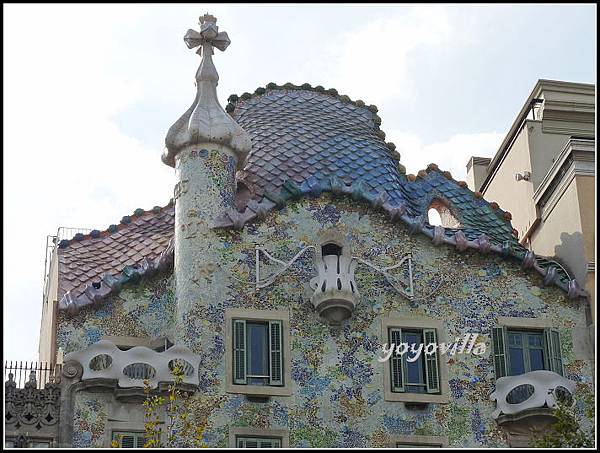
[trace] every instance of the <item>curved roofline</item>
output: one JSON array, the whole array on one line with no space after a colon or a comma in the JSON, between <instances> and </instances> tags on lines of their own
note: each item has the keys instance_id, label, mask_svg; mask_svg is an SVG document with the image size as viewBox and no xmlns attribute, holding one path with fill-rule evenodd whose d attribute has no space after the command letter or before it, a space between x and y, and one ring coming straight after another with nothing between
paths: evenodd
<instances>
[{"instance_id":1,"label":"curved roofline","mask_svg":"<svg viewBox=\"0 0 600 453\"><path fill-rule=\"evenodd\" d=\"M327 192L338 195L352 196L352 200L369 203L371 207L383 210L393 223L400 221L407 225L409 234L421 233L430 238L435 246L443 244L453 246L460 252L471 250L484 254L492 252L508 259L513 258L520 262L523 270L534 270L543 277L543 286L553 285L565 291L570 299L587 296L587 292L581 288L565 269L561 269L552 263L552 258L537 256L522 246L515 240L511 241L507 240L500 245L491 243L490 239L484 232L476 240L468 240L462 229L449 229L442 226L434 226L429 224L425 215L409 216L404 204L390 205L386 192L373 193L360 180L348 186L336 177L331 177L325 187L321 185L309 187L306 191L290 179L283 185L279 194L267 193L261 201L251 199L242 213L234 209L221 215L217 220L216 228L232 228L240 230L250 221L261 218L276 208L281 209L291 200L297 200L310 196L318 197ZM154 260L148 260L145 256L140 263L133 266L125 266L116 276L106 273L97 281L88 284L83 292L74 297L68 291L59 302L59 309L74 314L82 307L100 302L109 296L118 294L125 284L134 283L159 271L172 267L174 260L174 237L163 252ZM472 194L474 198L483 199L480 192L471 191L465 182L454 180L449 172L440 170L436 164L430 164L427 168L419 171L417 175L408 175L407 180L413 182L420 178L425 178L430 172L437 172ZM510 213L500 209L497 203L483 200L510 225ZM565 282L558 273L562 270L569 280ZM543 267L544 262L551 263L548 267ZM173 205L172 201L161 210ZM154 209L145 213L156 212ZM128 222L121 224L124 228Z\"/></svg>"},{"instance_id":2,"label":"curved roofline","mask_svg":"<svg viewBox=\"0 0 600 453\"><path fill-rule=\"evenodd\" d=\"M290 82L280 85L270 82L264 87L259 87L252 93L246 92L239 96L235 94L231 94L228 98L228 103L225 109L232 116L238 102L243 102L255 97L263 95L269 91L280 90L287 90L308 91L331 96L344 103L351 104L358 108L362 108L368 110L372 115L377 136L384 141L386 136L385 132L380 127L382 120L377 114L379 108L373 104L367 105L363 100L352 100L348 95L340 95L337 89L333 88L326 89L320 85L313 87L310 83L305 83L301 85L296 85ZM399 163L399 169L401 174L405 173L405 167L400 164L400 155L396 150L396 145L390 141L385 143L391 157Z\"/></svg>"},{"instance_id":3,"label":"curved roofline","mask_svg":"<svg viewBox=\"0 0 600 453\"><path fill-rule=\"evenodd\" d=\"M489 237L483 232L476 240L468 240L462 229L449 229L442 226L433 226L429 224L425 215L410 216L404 204L390 204L388 195L383 190L373 194L360 180L348 185L334 176L323 183L312 186L308 184L303 188L290 179L282 186L279 194L267 193L260 202L254 199L249 200L244 211L230 210L222 214L217 220L214 228L233 229L240 230L250 221L263 218L270 211L283 208L288 201L301 199L309 196L318 197L327 192L337 195L351 196L353 200L367 202L374 208L383 210L393 223L401 221L408 226L409 234L421 233L430 238L435 246L444 244L454 246L461 252L470 249L486 254L492 252L506 258L516 258L524 270L533 269L544 278L543 286L554 285L566 292L569 298L585 297L588 293L579 286L575 279L571 279L567 282L561 280L557 266L542 267L537 261L545 257L536 257L535 253L521 246L516 239L506 240L501 244L492 244ZM471 191L468 187L457 182L460 186L485 202L494 210L501 214L504 220L510 224L511 216L508 211L502 211L497 204L483 199L481 193ZM412 179L423 178L433 170L451 179L450 173L440 171L435 164L430 164L426 170L422 170Z\"/></svg>"}]
</instances>

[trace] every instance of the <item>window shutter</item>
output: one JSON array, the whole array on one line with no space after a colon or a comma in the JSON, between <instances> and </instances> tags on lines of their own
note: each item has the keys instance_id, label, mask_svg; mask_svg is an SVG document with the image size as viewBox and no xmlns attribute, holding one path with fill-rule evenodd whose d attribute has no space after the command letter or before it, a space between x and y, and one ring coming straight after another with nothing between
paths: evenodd
<instances>
[{"instance_id":1,"label":"window shutter","mask_svg":"<svg viewBox=\"0 0 600 453\"><path fill-rule=\"evenodd\" d=\"M436 345L436 349L434 350L433 354L429 355L425 354L425 362L427 393L440 393L439 372L437 353L437 342L435 329L423 329L424 349L428 344L432 343Z\"/></svg>"},{"instance_id":2,"label":"window shutter","mask_svg":"<svg viewBox=\"0 0 600 453\"><path fill-rule=\"evenodd\" d=\"M243 448L258 448L258 443L257 439L253 438L239 438L238 441L238 447Z\"/></svg>"},{"instance_id":3,"label":"window shutter","mask_svg":"<svg viewBox=\"0 0 600 453\"><path fill-rule=\"evenodd\" d=\"M146 437L145 433L138 433L137 437L136 438L136 448L144 448L144 446L146 443Z\"/></svg>"},{"instance_id":4,"label":"window shutter","mask_svg":"<svg viewBox=\"0 0 600 453\"><path fill-rule=\"evenodd\" d=\"M546 342L549 368L550 371L554 371L562 376L564 375L561 346L560 343L560 334L558 330L552 329L545 329Z\"/></svg>"},{"instance_id":5,"label":"window shutter","mask_svg":"<svg viewBox=\"0 0 600 453\"><path fill-rule=\"evenodd\" d=\"M259 448L278 448L279 446L279 440L277 439L260 439L259 444Z\"/></svg>"},{"instance_id":6,"label":"window shutter","mask_svg":"<svg viewBox=\"0 0 600 453\"><path fill-rule=\"evenodd\" d=\"M134 436L128 435L124 435L122 438L121 444L121 448L135 448L135 440Z\"/></svg>"},{"instance_id":7,"label":"window shutter","mask_svg":"<svg viewBox=\"0 0 600 453\"><path fill-rule=\"evenodd\" d=\"M120 442L120 448L143 448L145 444L145 433L129 432L113 432L113 440Z\"/></svg>"},{"instance_id":8,"label":"window shutter","mask_svg":"<svg viewBox=\"0 0 600 453\"><path fill-rule=\"evenodd\" d=\"M269 385L283 385L282 341L282 321L269 321L269 345L270 367L270 378Z\"/></svg>"},{"instance_id":9,"label":"window shutter","mask_svg":"<svg viewBox=\"0 0 600 453\"><path fill-rule=\"evenodd\" d=\"M404 392L404 372L402 364L403 357L392 353L390 359L391 384L393 392ZM390 341L396 348L402 341L402 333L400 328L392 328L390 331Z\"/></svg>"},{"instance_id":10,"label":"window shutter","mask_svg":"<svg viewBox=\"0 0 600 453\"><path fill-rule=\"evenodd\" d=\"M276 438L263 438L241 437L237 437L237 448L277 448L281 447L281 440Z\"/></svg>"},{"instance_id":11,"label":"window shutter","mask_svg":"<svg viewBox=\"0 0 600 453\"><path fill-rule=\"evenodd\" d=\"M494 366L496 379L506 376L508 373L506 347L506 329L503 327L497 327L492 329L492 343Z\"/></svg>"},{"instance_id":12,"label":"window shutter","mask_svg":"<svg viewBox=\"0 0 600 453\"><path fill-rule=\"evenodd\" d=\"M234 346L233 351L233 362L234 384L247 384L246 373L246 320L233 320L233 328L234 332L233 339Z\"/></svg>"}]
</instances>

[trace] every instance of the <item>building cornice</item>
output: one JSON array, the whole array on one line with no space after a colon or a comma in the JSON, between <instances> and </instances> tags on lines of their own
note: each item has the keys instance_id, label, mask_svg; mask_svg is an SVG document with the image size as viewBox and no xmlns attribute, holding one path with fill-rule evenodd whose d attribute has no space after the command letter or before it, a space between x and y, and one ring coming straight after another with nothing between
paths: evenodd
<instances>
[{"instance_id":1,"label":"building cornice","mask_svg":"<svg viewBox=\"0 0 600 453\"><path fill-rule=\"evenodd\" d=\"M540 207L542 220L545 220L551 212L575 176L595 176L595 140L575 139L570 139L566 144L561 152L534 193L533 199L536 205L544 204Z\"/></svg>"},{"instance_id":2,"label":"building cornice","mask_svg":"<svg viewBox=\"0 0 600 453\"><path fill-rule=\"evenodd\" d=\"M543 92L554 91L565 93L595 96L595 85L591 84L567 82L543 79L539 79L528 97L514 121L496 153L488 166L488 173L479 190L484 194L489 184L493 178L498 168L502 163L513 142L522 126L526 120L534 100L539 99ZM589 133L589 130L581 130L571 127L560 127L548 125L547 130L543 124L544 131L558 133L567 133L574 132L579 134L584 133ZM577 102L567 102L552 100L543 100L553 106L557 106L569 104L571 112L569 117L573 120L574 116L573 107L582 104ZM549 118L552 120L559 120L563 118ZM576 110L581 111L581 106ZM591 110L592 116L595 110Z\"/></svg>"}]
</instances>

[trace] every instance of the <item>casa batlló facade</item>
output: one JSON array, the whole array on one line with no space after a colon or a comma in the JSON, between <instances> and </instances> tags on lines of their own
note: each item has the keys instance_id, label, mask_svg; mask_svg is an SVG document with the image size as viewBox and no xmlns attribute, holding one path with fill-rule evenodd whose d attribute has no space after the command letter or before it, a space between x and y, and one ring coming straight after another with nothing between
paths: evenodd
<instances>
[{"instance_id":1,"label":"casa batll\u00f3 facade","mask_svg":"<svg viewBox=\"0 0 600 453\"><path fill-rule=\"evenodd\" d=\"M193 410L207 421L203 443L215 447L393 447L400 446L499 447L527 445L530 428L550 424L556 399L571 399L585 425L584 401L593 394L593 344L587 327L591 324L587 295L561 266L520 246L508 213L433 164L416 175L407 175L393 144L386 143L376 108L321 87L268 84L252 93L230 96L224 110L216 97L218 75L212 60L215 48L224 51L230 43L227 34L218 30L214 16L200 17L200 31L189 30L183 40L201 55L195 102L168 131L163 162L175 168L175 193L168 206L137 210L116 225L61 241L57 248L58 304L44 318L49 333L40 348L63 359L59 373L41 389L33 376L28 389L18 389L11 377L7 383L7 442L16 443L24 433L51 446L106 447L121 434L124 446L142 446L144 429L143 380L159 393L171 383L173 363L185 364L182 388L191 394ZM429 353L385 354L386 346L404 344L454 345L454 355L433 347ZM440 212L442 225L430 225L427 213L432 206Z\"/></svg>"}]
</instances>

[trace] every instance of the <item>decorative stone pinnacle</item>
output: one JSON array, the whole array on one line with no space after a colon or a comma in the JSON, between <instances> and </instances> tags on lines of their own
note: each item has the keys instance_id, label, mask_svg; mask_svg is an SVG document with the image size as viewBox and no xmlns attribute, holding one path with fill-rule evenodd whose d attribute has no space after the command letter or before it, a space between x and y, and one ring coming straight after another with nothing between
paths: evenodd
<instances>
[{"instance_id":1,"label":"decorative stone pinnacle","mask_svg":"<svg viewBox=\"0 0 600 453\"><path fill-rule=\"evenodd\" d=\"M219 32L215 17L207 13L199 19L200 32L189 29L183 38L188 48L192 49L198 47L197 53L201 55L202 59L196 75L197 94L193 104L169 130L165 139L166 149L162 157L163 162L171 166L175 166L175 155L186 146L205 143L221 144L228 147L237 154L238 166L242 165L251 146L250 137L225 111L219 103L216 91L219 77L212 60L213 46L224 52L231 42L226 32Z\"/></svg>"},{"instance_id":2,"label":"decorative stone pinnacle","mask_svg":"<svg viewBox=\"0 0 600 453\"><path fill-rule=\"evenodd\" d=\"M188 48L192 49L199 46L197 53L201 54L205 44L209 44L212 55L212 47L215 47L222 51L223 51L229 46L231 42L226 32L218 32L218 28L216 24L216 18L208 13L199 18L200 32L196 32L195 30L189 29L184 37L184 40Z\"/></svg>"}]
</instances>

